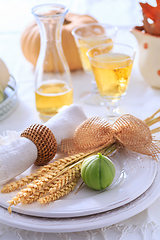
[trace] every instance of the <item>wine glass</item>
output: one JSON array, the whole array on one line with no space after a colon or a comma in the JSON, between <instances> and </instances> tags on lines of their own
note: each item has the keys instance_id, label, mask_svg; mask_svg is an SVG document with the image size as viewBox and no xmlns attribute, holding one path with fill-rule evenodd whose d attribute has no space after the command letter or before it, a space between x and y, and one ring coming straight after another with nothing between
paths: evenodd
<instances>
[{"instance_id":1,"label":"wine glass","mask_svg":"<svg viewBox=\"0 0 160 240\"><path fill-rule=\"evenodd\" d=\"M108 110L107 114L108 118L114 118L120 116L119 107L119 101L126 93L130 77L134 59L135 53L135 49L132 47L125 44L117 43L110 43L108 44L104 44L96 46L88 50L87 55L90 61L93 73L96 81L100 96L105 100Z\"/></svg>"},{"instance_id":2,"label":"wine glass","mask_svg":"<svg viewBox=\"0 0 160 240\"><path fill-rule=\"evenodd\" d=\"M103 100L99 94L96 83L94 79L91 67L90 62L86 54L86 53L90 48L100 44L111 43L113 42L116 36L118 29L117 27L110 25L106 24L94 23L89 23L82 25L72 30L72 34L74 37L79 53L83 68L84 71L92 77L92 87L90 91L88 92L83 92L79 99L88 104L95 105L104 105L104 104Z\"/></svg>"}]
</instances>

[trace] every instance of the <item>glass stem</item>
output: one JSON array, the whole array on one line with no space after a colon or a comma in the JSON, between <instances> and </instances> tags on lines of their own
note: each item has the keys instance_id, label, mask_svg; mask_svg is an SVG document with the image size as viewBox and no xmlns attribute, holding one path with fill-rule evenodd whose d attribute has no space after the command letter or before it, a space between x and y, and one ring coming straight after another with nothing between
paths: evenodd
<instances>
[{"instance_id":1,"label":"glass stem","mask_svg":"<svg viewBox=\"0 0 160 240\"><path fill-rule=\"evenodd\" d=\"M111 118L118 117L120 115L119 110L119 100L115 99L117 100L107 100L106 103L107 108L108 112L107 116Z\"/></svg>"},{"instance_id":2,"label":"glass stem","mask_svg":"<svg viewBox=\"0 0 160 240\"><path fill-rule=\"evenodd\" d=\"M91 92L95 94L99 94L96 82L93 78L91 84L92 82L92 85Z\"/></svg>"}]
</instances>

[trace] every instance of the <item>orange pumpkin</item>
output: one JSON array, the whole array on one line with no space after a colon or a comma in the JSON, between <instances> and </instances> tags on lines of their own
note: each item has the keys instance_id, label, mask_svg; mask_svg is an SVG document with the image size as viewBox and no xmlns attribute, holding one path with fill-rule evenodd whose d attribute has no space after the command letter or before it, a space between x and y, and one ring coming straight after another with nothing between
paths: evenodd
<instances>
[{"instance_id":1,"label":"orange pumpkin","mask_svg":"<svg viewBox=\"0 0 160 240\"><path fill-rule=\"evenodd\" d=\"M71 71L74 70L81 69L82 67L81 61L79 55L78 50L75 43L74 38L71 33L71 32L74 28L86 23L98 22L94 19L94 18L88 15L80 15L71 13L67 13L64 23L62 27L62 45L64 53L70 69ZM28 25L27 27L22 34L21 39L21 45L22 51L26 59L30 62L35 66L36 66L37 61L40 49L40 36L39 29L35 21Z\"/></svg>"}]
</instances>

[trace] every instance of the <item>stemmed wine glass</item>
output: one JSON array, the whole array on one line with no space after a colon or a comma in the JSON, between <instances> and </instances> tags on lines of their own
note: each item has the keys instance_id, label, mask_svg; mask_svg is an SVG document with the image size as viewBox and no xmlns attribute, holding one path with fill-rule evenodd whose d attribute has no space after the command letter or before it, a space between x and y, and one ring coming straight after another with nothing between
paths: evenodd
<instances>
[{"instance_id":1,"label":"stemmed wine glass","mask_svg":"<svg viewBox=\"0 0 160 240\"><path fill-rule=\"evenodd\" d=\"M86 53L90 48L100 44L110 43L114 42L118 29L117 27L110 25L106 24L94 23L89 23L80 26L72 30L72 34L74 37L79 53L83 68L85 72L91 76L92 80L92 89L88 92L84 92L80 97L80 99L84 102L88 104L95 105L104 105L103 100L99 94L98 91L96 83L94 79L91 67L90 62L86 54Z\"/></svg>"},{"instance_id":2,"label":"stemmed wine glass","mask_svg":"<svg viewBox=\"0 0 160 240\"><path fill-rule=\"evenodd\" d=\"M97 85L100 96L105 100L108 112L107 113L108 118L114 118L120 116L119 107L119 101L126 93L130 77L134 59L135 53L135 49L132 47L125 44L117 43L110 43L108 44L104 44L96 46L88 50L87 55L90 61L92 67L92 71L94 75Z\"/></svg>"}]
</instances>

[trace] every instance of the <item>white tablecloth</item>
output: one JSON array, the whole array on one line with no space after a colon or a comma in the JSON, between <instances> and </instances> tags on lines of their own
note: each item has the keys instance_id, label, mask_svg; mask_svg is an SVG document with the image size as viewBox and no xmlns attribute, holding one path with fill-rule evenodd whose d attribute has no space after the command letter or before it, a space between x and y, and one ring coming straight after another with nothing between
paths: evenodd
<instances>
[{"instance_id":1,"label":"white tablecloth","mask_svg":"<svg viewBox=\"0 0 160 240\"><path fill-rule=\"evenodd\" d=\"M43 3L41 1L0 0L0 56L6 63L10 71L16 78L18 85L18 104L16 108L9 117L0 122L0 135L5 134L6 130L17 131L21 131L31 124L36 123L43 123L46 121L40 118L35 107L34 84L34 68L24 57L21 51L20 44L20 36L27 23L33 18L30 12L30 8L36 4ZM128 30L130 26L141 24L142 18L139 5L137 0L100 0L60 1L55 1L69 6L70 11L85 14L87 13L95 17L99 21L121 26L117 37L117 41L127 43L137 48L137 52L133 68L127 95L120 102L121 113L129 113L143 120L160 108L160 90L151 88L141 75L138 66L138 44L136 39ZM144 239L148 240L155 239L159 239L160 235L160 209L160 199L159 199L147 209L141 213L123 222L105 228L76 233L37 233L10 227L1 223L0 226L0 239L5 240L11 239L15 240L20 239L43 239L48 240L52 239L56 240L61 239L75 239L79 240L88 239L100 240L103 239L140 240ZM81 70L72 72L72 78L74 89L74 102L80 104L88 117L95 116L100 116L104 117L106 110L104 106L97 107L84 104L79 99L79 95L83 92L90 89L91 85L90 77Z\"/></svg>"}]
</instances>

